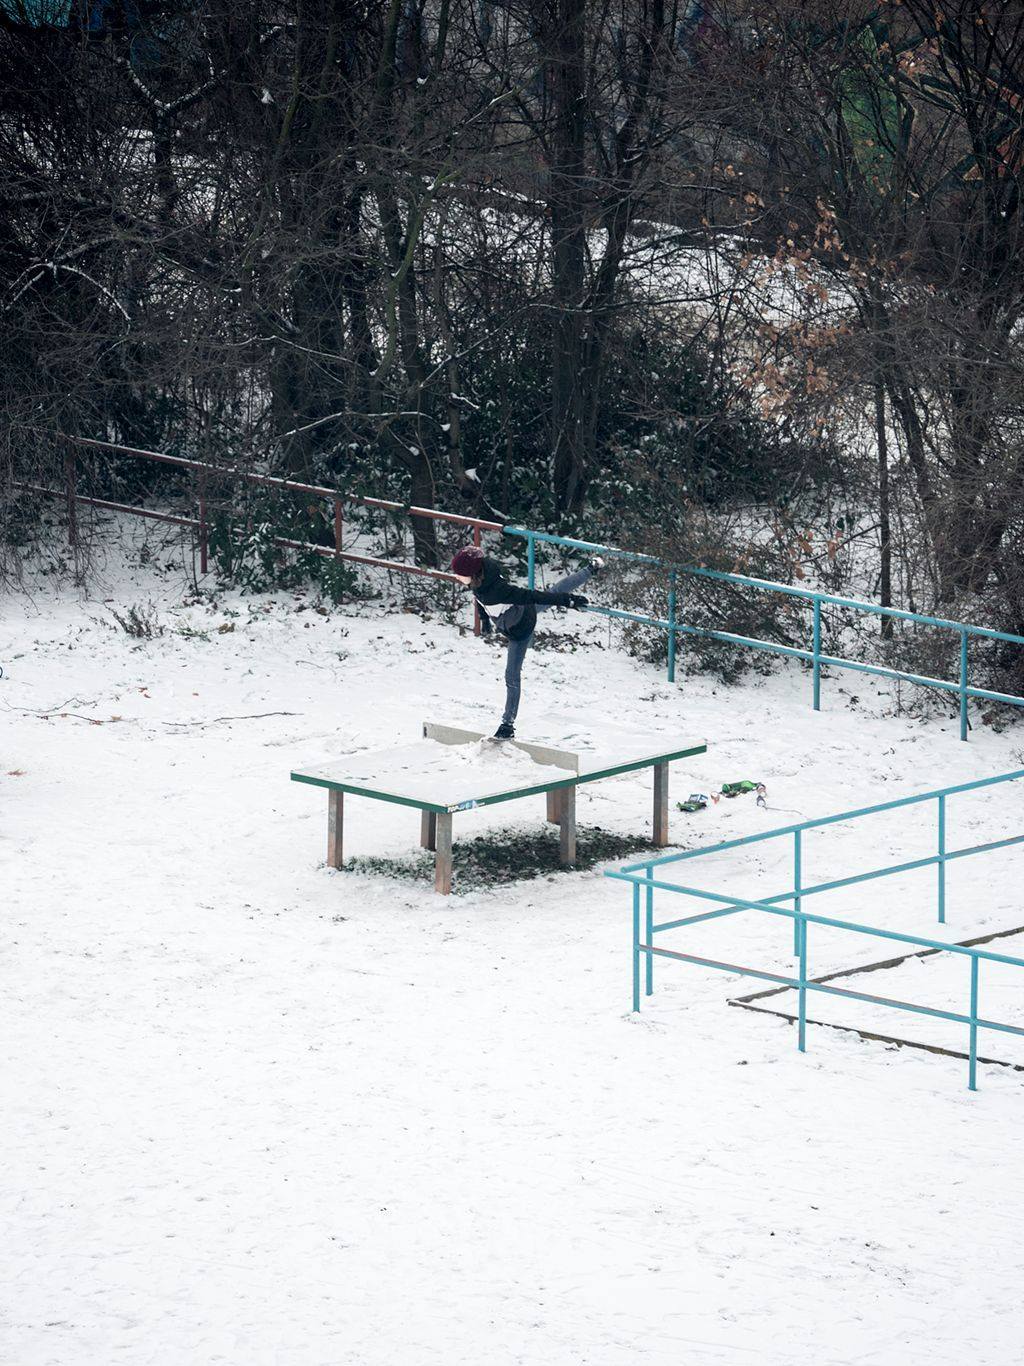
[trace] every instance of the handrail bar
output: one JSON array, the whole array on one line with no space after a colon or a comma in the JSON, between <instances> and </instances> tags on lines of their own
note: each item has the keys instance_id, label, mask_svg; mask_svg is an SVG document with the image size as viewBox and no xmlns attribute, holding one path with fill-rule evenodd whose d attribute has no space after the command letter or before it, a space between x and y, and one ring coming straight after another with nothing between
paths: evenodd
<instances>
[{"instance_id":1,"label":"handrail bar","mask_svg":"<svg viewBox=\"0 0 1024 1366\"><path fill-rule=\"evenodd\" d=\"M938 950L1010 965L1024 967L1024 959L967 946L935 940L800 911L790 910L761 901L709 892L699 889L608 871L603 875L611 879L624 881L643 888L651 887L691 896L701 900L740 906L744 909L754 909L800 922L807 922Z\"/></svg>"},{"instance_id":2,"label":"handrail bar","mask_svg":"<svg viewBox=\"0 0 1024 1366\"><path fill-rule=\"evenodd\" d=\"M506 534L529 538L538 541L641 561L676 572L762 589L805 600L812 603L816 600L830 605L864 611L876 615L941 627L978 636L1024 645L1024 636L885 606L854 598L850 598L731 572L710 569L705 567L627 551L586 541L506 525L503 530ZM693 632L705 633L699 628L688 628ZM824 656L819 656L823 664L828 662Z\"/></svg>"},{"instance_id":3,"label":"handrail bar","mask_svg":"<svg viewBox=\"0 0 1024 1366\"><path fill-rule=\"evenodd\" d=\"M1024 646L1024 636L778 582L697 565L687 565L654 555L479 518L389 500L360 496L300 481L227 468L201 461L58 431L55 436L69 447L66 459L69 539L74 546L76 534L74 508L82 499L76 492L74 447L86 447L147 459L194 471L206 478L239 478L250 484L334 502L335 549L341 552L343 507L346 503L396 513L406 517L472 528L473 543L479 548L483 531L502 533L526 540L528 587L534 588L537 543L563 546L652 567L667 574L667 619L593 605L588 611L608 619L640 624L667 633L668 681L675 682L678 643L687 637L708 639L798 660L811 666L814 710L820 710L822 669L838 669L928 688L958 699L960 741L967 740L970 727L969 702L975 699L1024 708L1024 697L969 684L969 644L972 639L996 640ZM957 632L959 639L959 680L955 681L913 673L897 668L822 653L822 604ZM679 621L677 585L680 574L705 578L783 595L813 607L811 650ZM200 570L207 573L207 532L205 486L200 479ZM480 615L474 607L474 632L479 635Z\"/></svg>"},{"instance_id":4,"label":"handrail bar","mask_svg":"<svg viewBox=\"0 0 1024 1366\"><path fill-rule=\"evenodd\" d=\"M408 515L453 523L495 532L503 530L502 523L410 505L399 502L353 495L334 489L227 467L91 438L80 437L57 432L56 437L73 444L114 451L215 475L242 479L250 483L272 487L282 491L303 493L387 511L401 512Z\"/></svg>"},{"instance_id":5,"label":"handrail bar","mask_svg":"<svg viewBox=\"0 0 1024 1366\"><path fill-rule=\"evenodd\" d=\"M986 1028L1024 1036L1022 1027L994 1022L979 1014L979 968L982 961L1024 968L1023 958L976 947L980 941L959 944L808 912L805 898L921 869L936 868L938 922L946 924L946 867L951 861L1024 844L1024 832L952 850L947 846L947 806L949 797L1024 778L1022 769L785 826L604 872L605 877L631 885L633 933L632 958L633 1011L641 1010L641 962L646 956L646 995L653 993L653 961L658 956L772 980L774 974L654 947L657 935L752 909L793 922L793 954L799 961L799 976L784 981L798 992L797 1041L800 1052L806 1051L807 993L817 990L970 1026L968 1088L977 1090L978 1031ZM808 978L808 928L813 924L854 934L907 944L935 953L957 954L970 960L969 1014L956 1013L837 988L826 988ZM937 840L934 853L808 885L804 878L804 831L927 802L937 803ZM670 882L654 874L662 865L786 837L792 837L792 873L787 890L757 899ZM656 890L682 896L714 909L656 922L654 912ZM641 936L641 892L646 896L645 935Z\"/></svg>"},{"instance_id":6,"label":"handrail bar","mask_svg":"<svg viewBox=\"0 0 1024 1366\"><path fill-rule=\"evenodd\" d=\"M944 853L891 865L859 874L807 886L763 898L767 904L799 900L804 897L836 890L885 877L936 865L966 857L1024 843L1024 834ZM653 929L659 932L714 918L720 918L745 910L744 906L727 898L727 909L654 925ZM641 887L653 886L665 888L678 885L658 882L651 884L647 877L629 879Z\"/></svg>"},{"instance_id":7,"label":"handrail bar","mask_svg":"<svg viewBox=\"0 0 1024 1366\"><path fill-rule=\"evenodd\" d=\"M904 872L941 864L977 854L1010 847L1024 842L1024 834L990 842L879 869L863 874L811 885L763 898L768 903L795 901L807 896L818 894ZM747 908L730 903L726 909L652 925L653 931L660 932L734 914ZM634 879L638 886L647 887L648 879ZM676 884L660 884L667 887Z\"/></svg>"},{"instance_id":8,"label":"handrail bar","mask_svg":"<svg viewBox=\"0 0 1024 1366\"><path fill-rule=\"evenodd\" d=\"M501 528L505 534L548 543L569 545L574 548L630 560L649 563L661 567L667 562L656 556L571 538L561 537L552 533L539 532L526 528L506 524Z\"/></svg>"},{"instance_id":9,"label":"handrail bar","mask_svg":"<svg viewBox=\"0 0 1024 1366\"><path fill-rule=\"evenodd\" d=\"M822 994L891 1007L922 1015L1023 1037L1024 1028L988 1019L901 1001L889 997L832 986L819 980L795 978L677 951L641 944L640 949L643 953L736 973L771 982L785 988L818 992Z\"/></svg>"},{"instance_id":10,"label":"handrail bar","mask_svg":"<svg viewBox=\"0 0 1024 1366\"><path fill-rule=\"evenodd\" d=\"M892 679L966 696L1021 706L1021 697L954 682L825 654L814 655L813 651L708 628L692 627L645 615L593 605L586 609L589 614L618 619L686 635L697 636L768 651L785 657L796 658L823 666L830 666Z\"/></svg>"},{"instance_id":11,"label":"handrail bar","mask_svg":"<svg viewBox=\"0 0 1024 1366\"><path fill-rule=\"evenodd\" d=\"M97 498L80 494L75 494L77 502L111 511L122 512L148 519L188 527L196 531L202 526L198 519L153 511L148 509L138 508L111 500ZM66 493L62 490L56 490L16 480L11 486L16 491L29 493L43 497L66 498Z\"/></svg>"},{"instance_id":12,"label":"handrail bar","mask_svg":"<svg viewBox=\"0 0 1024 1366\"><path fill-rule=\"evenodd\" d=\"M458 578L449 572L361 554L279 536L272 536L273 544L316 554L332 559L349 561L369 567L433 578L443 582L458 583ZM77 501L111 511L130 513L141 517L200 530L202 524L199 520L137 508L107 500L76 494ZM66 495L61 491L23 483L14 483L13 488L43 496L62 498Z\"/></svg>"}]
</instances>

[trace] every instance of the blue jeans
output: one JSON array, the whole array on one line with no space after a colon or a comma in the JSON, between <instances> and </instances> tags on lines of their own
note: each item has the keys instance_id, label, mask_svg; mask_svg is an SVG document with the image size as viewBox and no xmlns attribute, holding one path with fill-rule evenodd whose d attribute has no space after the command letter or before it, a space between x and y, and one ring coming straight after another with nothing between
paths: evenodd
<instances>
[{"instance_id":1,"label":"blue jeans","mask_svg":"<svg viewBox=\"0 0 1024 1366\"><path fill-rule=\"evenodd\" d=\"M502 722L511 724L515 721L520 703L521 693L521 674L527 652L533 640L533 633L521 640L508 640L505 676L506 692L506 702ZM593 573L592 569L586 568L568 576L554 584L549 591L570 593L575 591L589 580ZM539 605L535 608L538 614L548 610L548 605Z\"/></svg>"}]
</instances>

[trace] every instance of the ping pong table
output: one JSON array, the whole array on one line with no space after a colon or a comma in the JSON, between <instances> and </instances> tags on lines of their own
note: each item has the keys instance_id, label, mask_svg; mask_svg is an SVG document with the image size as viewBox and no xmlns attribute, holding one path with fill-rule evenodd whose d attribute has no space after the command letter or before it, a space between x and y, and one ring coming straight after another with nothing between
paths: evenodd
<instances>
[{"instance_id":1,"label":"ping pong table","mask_svg":"<svg viewBox=\"0 0 1024 1366\"><path fill-rule=\"evenodd\" d=\"M495 742L483 732L439 723L423 723L423 740L389 750L351 754L291 773L291 780L328 790L327 864L340 869L343 858L344 795L350 794L421 810L420 845L435 852L435 891L448 895L452 882L452 817L458 812L541 794L546 795L547 819L560 826L560 863L572 868L576 857L575 793L579 785L647 768L653 770L653 842L658 848L668 844L669 762L706 752L705 740L674 739L615 725L584 727L568 719L553 717L535 729L532 740Z\"/></svg>"}]
</instances>

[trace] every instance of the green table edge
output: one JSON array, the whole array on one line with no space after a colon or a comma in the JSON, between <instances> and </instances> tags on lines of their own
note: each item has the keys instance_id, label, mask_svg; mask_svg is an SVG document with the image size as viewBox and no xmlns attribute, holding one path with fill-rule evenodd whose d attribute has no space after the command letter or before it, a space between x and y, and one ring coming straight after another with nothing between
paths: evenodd
<instances>
[{"instance_id":1,"label":"green table edge","mask_svg":"<svg viewBox=\"0 0 1024 1366\"><path fill-rule=\"evenodd\" d=\"M496 795L449 805L433 803L383 792L377 789L346 782L319 778L293 771L289 774L292 781L439 814L450 814L576 786L633 771L655 767L686 757L706 753L708 747L706 743L679 750L670 751L645 759L616 765L584 775L574 775Z\"/></svg>"},{"instance_id":2,"label":"green table edge","mask_svg":"<svg viewBox=\"0 0 1024 1366\"><path fill-rule=\"evenodd\" d=\"M560 789L576 786L576 778L572 777L479 799L471 799L464 802L446 805L385 793L380 790L344 782L317 778L293 772L290 780L332 790L409 807L438 814L450 814Z\"/></svg>"}]
</instances>

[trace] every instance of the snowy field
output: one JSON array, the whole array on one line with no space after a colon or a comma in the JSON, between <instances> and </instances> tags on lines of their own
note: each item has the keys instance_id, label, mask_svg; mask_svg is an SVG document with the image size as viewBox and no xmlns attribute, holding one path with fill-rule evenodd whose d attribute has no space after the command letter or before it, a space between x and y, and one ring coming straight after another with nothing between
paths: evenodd
<instances>
[{"instance_id":1,"label":"snowy field","mask_svg":"<svg viewBox=\"0 0 1024 1366\"><path fill-rule=\"evenodd\" d=\"M85 594L39 581L0 608L0 883L3 887L0 1363L12 1366L528 1366L917 1366L1008 1366L1023 1360L1022 1253L1024 1074L989 1065L970 1095L962 1062L813 1027L803 1057L788 1023L726 1006L758 983L659 961L655 993L638 1017L630 1013L630 891L593 869L442 899L430 887L324 868L324 794L287 780L291 767L418 739L422 719L486 725L497 721L504 656L448 624L367 604L322 615L312 594L220 595L188 605L183 573L117 563ZM527 661L520 735L553 711L708 737L708 755L673 765L671 839L682 845L712 841L1020 767L1024 735L977 726L964 746L954 723L887 716L888 696L860 678L827 679L820 715L809 709L809 677L795 668L732 690L700 677L672 688L655 669L628 659L597 623L577 651L540 651ZM950 868L946 935L953 941L1024 924L1020 893L1024 849ZM807 878L837 876L930 849L935 815L920 808L905 819L879 818L808 839ZM939 938L930 870L819 899L821 911ZM687 951L789 971L789 924L742 915L665 939ZM418 848L417 812L348 799L346 853L404 855ZM577 819L625 833L648 828L650 774L581 787ZM702 886L774 893L787 885L782 845L700 859ZM1023 797L1014 784L950 808L950 845L1019 832ZM499 826L544 829L541 798L456 816L456 840ZM746 777L767 783L768 809L744 797L687 817L674 801ZM811 953L814 973L894 955L899 947L823 940ZM117 628L109 609L151 602L164 635L136 641ZM1024 1024L1024 980L999 991L1003 1017ZM888 994L912 998L929 967L912 967ZM904 1034L910 1018L874 1014L864 1027ZM579 618L551 616L545 629L579 631ZM1024 935L992 946L1024 957ZM981 1051L1006 1057L991 1035Z\"/></svg>"}]
</instances>

